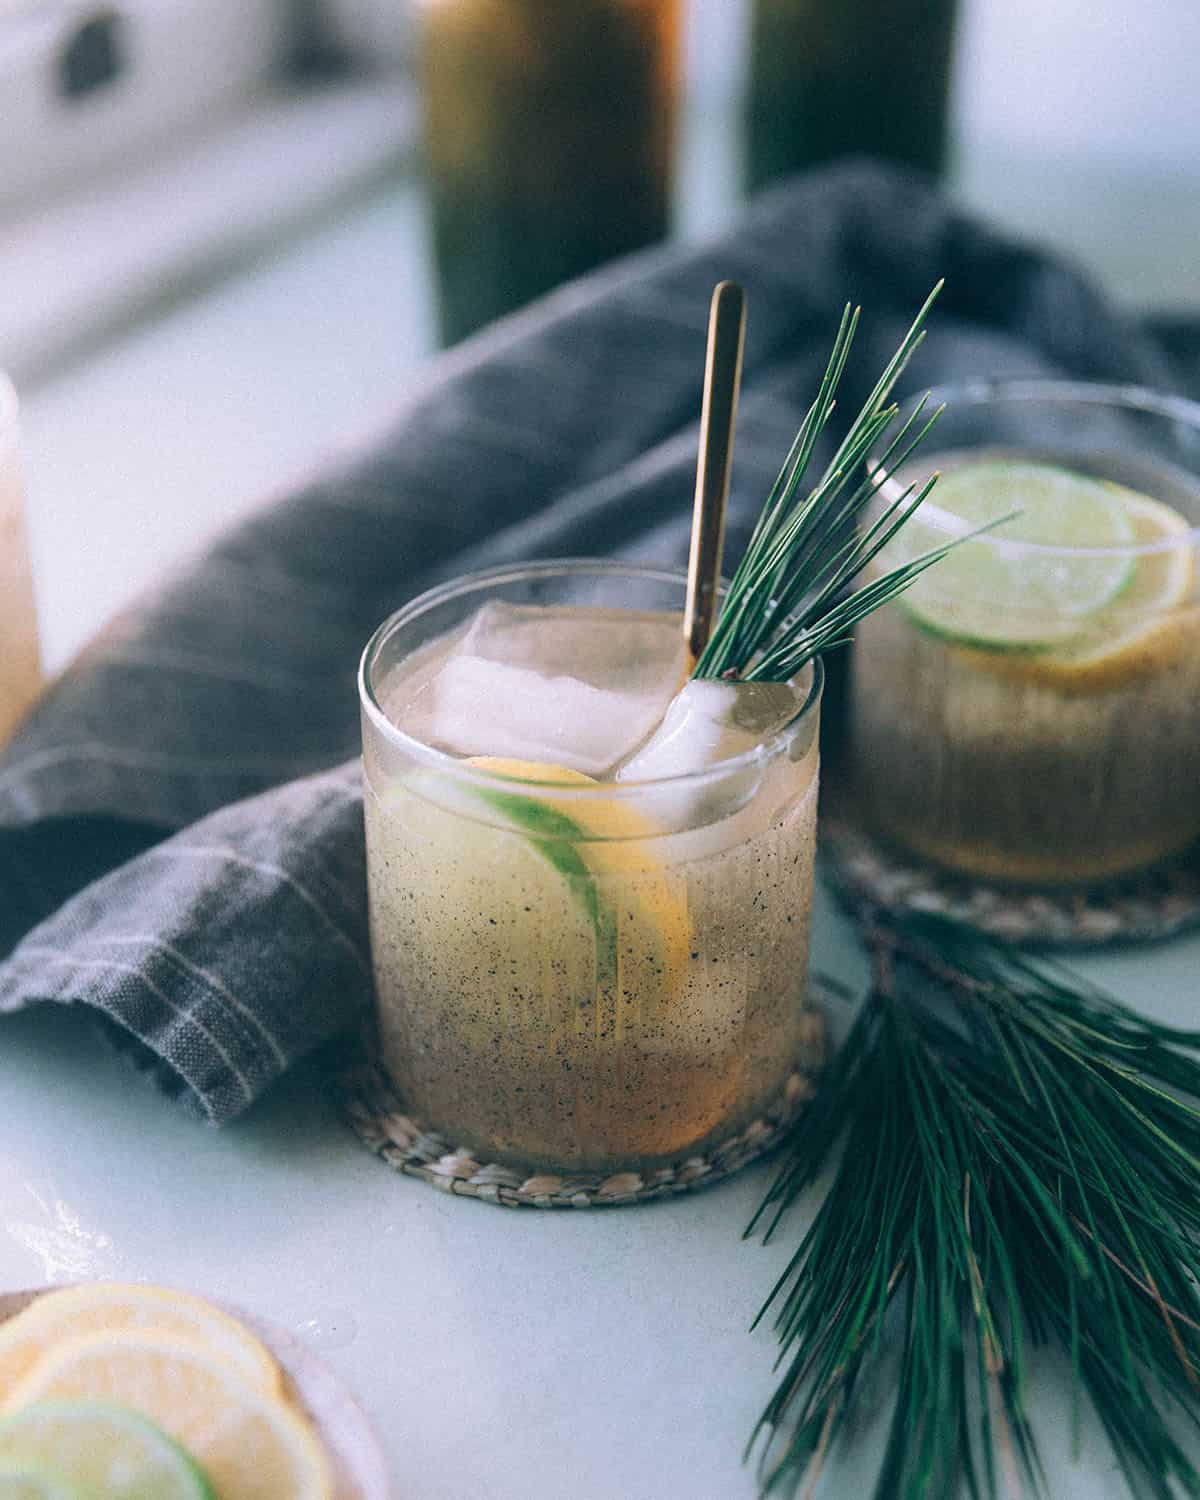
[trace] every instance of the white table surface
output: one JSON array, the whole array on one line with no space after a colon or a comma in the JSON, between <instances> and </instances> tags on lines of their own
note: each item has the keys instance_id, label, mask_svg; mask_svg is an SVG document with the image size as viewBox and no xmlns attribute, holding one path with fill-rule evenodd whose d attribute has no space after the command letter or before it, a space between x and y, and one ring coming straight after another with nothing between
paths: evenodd
<instances>
[{"instance_id":1,"label":"white table surface","mask_svg":"<svg viewBox=\"0 0 1200 1500\"><path fill-rule=\"evenodd\" d=\"M771 1336L746 1327L799 1236L803 1214L773 1248L742 1244L739 1234L769 1177L761 1166L707 1192L645 1207L583 1212L512 1212L443 1195L385 1169L339 1124L312 1071L301 1068L243 1121L215 1133L161 1099L98 1046L82 1015L50 1010L0 1020L0 1291L85 1277L142 1278L188 1286L247 1306L312 1340L363 1402L393 1465L398 1500L750 1500L756 1490L740 1450L773 1385ZM47 661L58 667L113 610L338 442L380 420L432 342L419 194L404 183L377 193L298 244L246 270L201 300L182 305L24 395L31 528ZM1040 1372L1033 1399L1055 1500L1101 1500L1126 1494L1103 1442L1088 1425L1079 1467L1066 1458L1068 1409L1059 1371ZM1123 951L1081 965L1134 1001L1191 1024L1200 937L1151 949ZM854 940L826 902L816 912L816 962L847 977L858 972ZM830 1474L824 1495L858 1500L876 1447L868 1442Z\"/></svg>"},{"instance_id":2,"label":"white table surface","mask_svg":"<svg viewBox=\"0 0 1200 1500\"><path fill-rule=\"evenodd\" d=\"M158 1097L99 1046L83 1016L47 1010L0 1021L0 1290L93 1277L152 1280L185 1286L253 1309L311 1342L359 1397L393 1467L396 1500L752 1500L756 1490L740 1451L772 1386L772 1336L746 1328L808 1220L805 1209L771 1247L741 1242L740 1235L769 1178L762 1165L701 1193L638 1207L576 1211L509 1210L450 1196L392 1172L369 1155L338 1120L315 1072L301 1068L241 1122L214 1132ZM1038 1369L1032 1401L1056 1500L1116 1500L1127 1493L1101 1438L1087 1423L1080 1464L1067 1459L1069 1412L1061 1370ZM1082 966L1159 1014L1187 1021L1200 963L1200 937L1149 950L1125 951ZM853 937L829 903L820 903L815 921L815 963L853 980L862 972ZM825 1496L858 1500L876 1448L872 1441L831 1471Z\"/></svg>"}]
</instances>

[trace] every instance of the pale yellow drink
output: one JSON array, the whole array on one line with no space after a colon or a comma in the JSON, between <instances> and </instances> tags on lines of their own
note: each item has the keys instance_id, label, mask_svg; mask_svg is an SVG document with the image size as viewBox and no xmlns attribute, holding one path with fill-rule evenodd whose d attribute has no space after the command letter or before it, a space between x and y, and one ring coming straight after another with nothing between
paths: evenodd
<instances>
[{"instance_id":1,"label":"pale yellow drink","mask_svg":"<svg viewBox=\"0 0 1200 1500\"><path fill-rule=\"evenodd\" d=\"M369 891L382 1053L407 1109L417 1120L482 1156L563 1170L647 1169L714 1146L778 1105L812 1028L804 1005L816 832L818 695L811 681L797 689L794 723L761 750L696 777L648 782L601 781L568 769L483 757L474 765L405 740L403 707L444 646L435 638L381 671L363 722ZM596 629L622 634L621 613L592 611ZM663 612L660 627L677 639L679 618Z\"/></svg>"},{"instance_id":2,"label":"pale yellow drink","mask_svg":"<svg viewBox=\"0 0 1200 1500\"><path fill-rule=\"evenodd\" d=\"M944 473L931 506L901 533L900 546L918 550L940 540L937 505L970 509L970 524L1019 509L1018 519L934 565L901 599L860 623L855 636L851 719L854 774L860 813L885 838L951 870L1000 882L1040 886L1096 882L1134 872L1182 852L1200 837L1200 407L1144 393L1077 387L1040 389L1034 384L995 401L947 392L947 429L980 440L921 460ZM1027 449L1011 444L1026 422L1039 441Z\"/></svg>"}]
</instances>

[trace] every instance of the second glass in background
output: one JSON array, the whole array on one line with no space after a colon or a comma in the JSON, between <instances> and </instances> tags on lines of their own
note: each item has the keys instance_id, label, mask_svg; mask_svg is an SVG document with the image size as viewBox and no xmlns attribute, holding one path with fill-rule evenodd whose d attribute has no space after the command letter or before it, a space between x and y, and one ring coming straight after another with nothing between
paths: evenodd
<instances>
[{"instance_id":1,"label":"second glass in background","mask_svg":"<svg viewBox=\"0 0 1200 1500\"><path fill-rule=\"evenodd\" d=\"M753 748L692 775L600 781L553 763L591 743L649 730L676 690L684 662L684 575L614 563L567 562L496 569L434 589L385 623L366 650L361 677L369 902L382 1055L409 1114L482 1158L555 1171L642 1172L719 1147L794 1100L790 1075L814 1035L805 993L815 854L820 667L788 694L787 723ZM512 717L510 697L533 693L546 710L535 722Z\"/></svg>"},{"instance_id":2,"label":"second glass in background","mask_svg":"<svg viewBox=\"0 0 1200 1500\"><path fill-rule=\"evenodd\" d=\"M850 743L858 807L879 835L936 864L990 881L1028 885L1087 883L1127 874L1177 854L1200 837L1200 405L1133 388L1040 381L1012 381L943 388L931 396L948 407L921 452L920 467L944 472L927 511L901 534L904 546L920 551L944 541L966 498L978 503L971 524L1024 508L1019 533L978 539L930 570L907 595L859 625L853 655Z\"/></svg>"}]
</instances>

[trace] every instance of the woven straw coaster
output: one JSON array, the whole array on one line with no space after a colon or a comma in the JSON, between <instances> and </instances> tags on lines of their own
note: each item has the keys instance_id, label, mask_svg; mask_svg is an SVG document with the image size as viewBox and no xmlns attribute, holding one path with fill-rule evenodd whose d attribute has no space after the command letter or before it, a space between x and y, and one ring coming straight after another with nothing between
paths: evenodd
<instances>
[{"instance_id":1,"label":"woven straw coaster","mask_svg":"<svg viewBox=\"0 0 1200 1500\"><path fill-rule=\"evenodd\" d=\"M1117 942L1165 939L1200 923L1200 857L1195 853L1137 876L1092 887L1035 891L1003 888L938 870L880 844L840 807L823 814L820 843L826 873L838 894L855 910L865 900L887 911L935 913L959 920L988 934L1015 942L1081 948Z\"/></svg>"},{"instance_id":2,"label":"woven straw coaster","mask_svg":"<svg viewBox=\"0 0 1200 1500\"><path fill-rule=\"evenodd\" d=\"M366 1032L337 1074L337 1089L344 1114L362 1142L393 1169L418 1178L443 1191L510 1207L579 1208L638 1203L703 1187L723 1179L776 1145L813 1091L815 1074L824 1060L826 1029L823 1011L809 1009L802 1054L774 1106L737 1134L709 1150L645 1172L553 1174L538 1167L487 1163L456 1147L448 1137L426 1130L406 1114L394 1087L377 1058L373 1035Z\"/></svg>"}]
</instances>

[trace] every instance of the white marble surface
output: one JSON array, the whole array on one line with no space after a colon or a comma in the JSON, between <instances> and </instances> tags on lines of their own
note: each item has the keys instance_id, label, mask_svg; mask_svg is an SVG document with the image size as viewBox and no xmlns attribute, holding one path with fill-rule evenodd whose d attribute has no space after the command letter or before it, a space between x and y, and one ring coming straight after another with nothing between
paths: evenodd
<instances>
[{"instance_id":1,"label":"white marble surface","mask_svg":"<svg viewBox=\"0 0 1200 1500\"><path fill-rule=\"evenodd\" d=\"M444 1195L379 1165L337 1120L313 1070L300 1069L242 1122L215 1133L158 1097L99 1046L82 1015L47 1011L0 1021L0 1291L85 1277L148 1278L234 1301L293 1331L318 1350L360 1399L392 1464L396 1500L750 1500L756 1489L740 1451L773 1383L771 1335L746 1329L808 1218L800 1211L772 1247L740 1241L741 1232L769 1177L760 1166L706 1192L641 1207L585 1211L511 1211ZM1069 1409L1061 1369L1036 1365L1033 1400L1055 1500L1115 1500L1127 1494L1102 1440L1086 1421L1081 1462L1067 1458ZM1187 1019L1200 938L1148 952L1126 952L1086 966L1161 1013ZM822 902L816 917L816 963L851 980L861 972L853 940L834 909ZM822 1492L830 1500L859 1500L879 1448L870 1438L835 1468Z\"/></svg>"}]
</instances>

